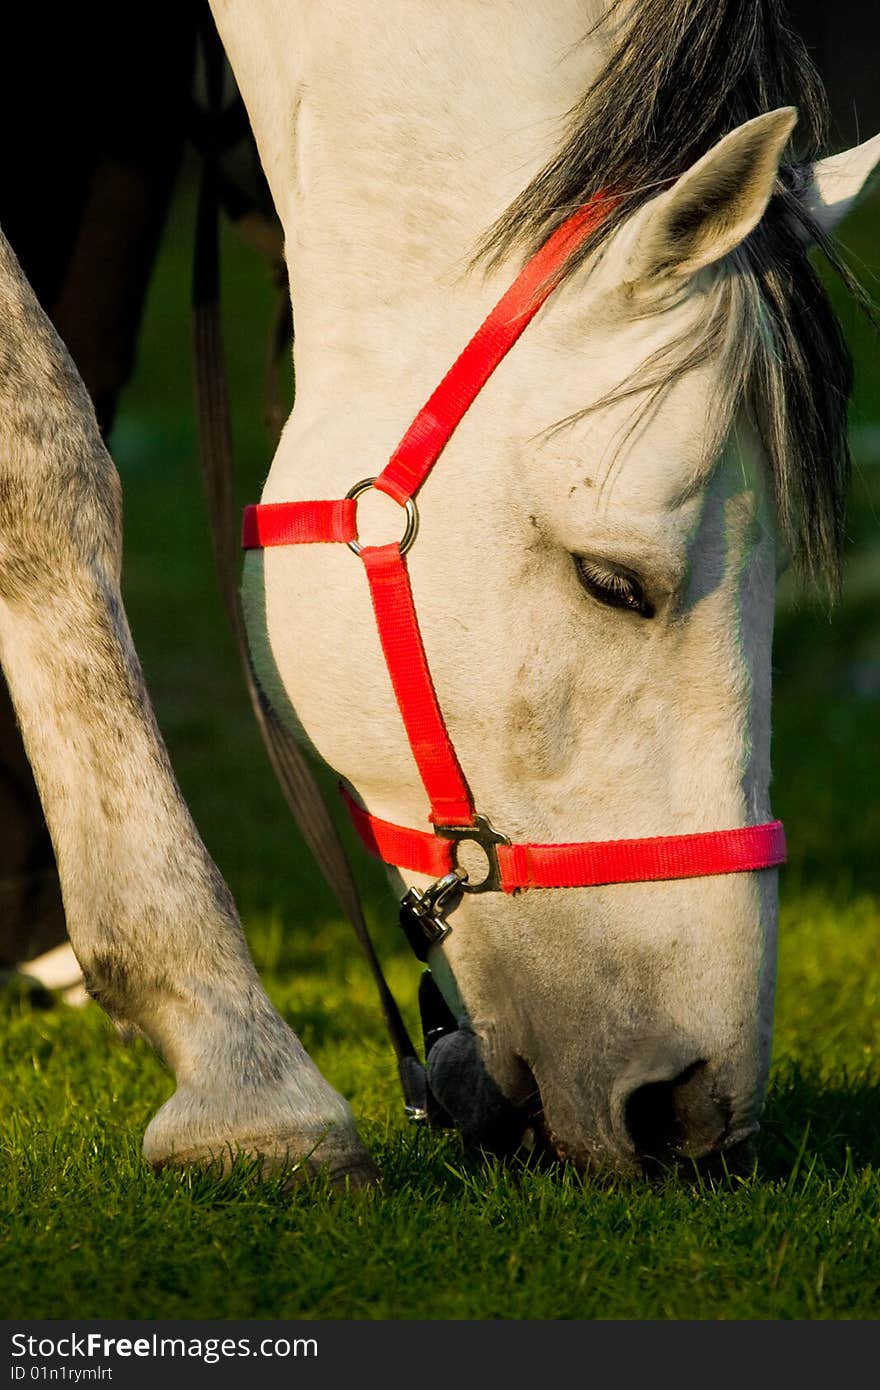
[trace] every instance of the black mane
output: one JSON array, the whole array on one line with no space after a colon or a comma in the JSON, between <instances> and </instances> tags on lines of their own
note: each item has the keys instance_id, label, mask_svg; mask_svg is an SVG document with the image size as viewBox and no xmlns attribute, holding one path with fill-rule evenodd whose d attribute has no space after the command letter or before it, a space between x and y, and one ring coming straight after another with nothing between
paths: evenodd
<instances>
[{"instance_id":1,"label":"black mane","mask_svg":"<svg viewBox=\"0 0 880 1390\"><path fill-rule=\"evenodd\" d=\"M808 167L823 148L828 124L825 91L802 42L788 26L781 0L639 0L624 23L621 17L622 0L615 0L602 22L620 30L606 66L571 114L570 132L561 149L522 192L485 236L479 255L492 264L514 250L530 252L592 195L608 189L623 194L621 202L569 267L596 250L637 208L687 169L728 131L756 115L789 104L799 108L794 147L781 168L779 186L761 223L731 260L727 273L751 282L743 302L751 302L757 317L748 362L738 364L737 375L760 430L771 467L780 536L805 575L834 589L838 583L851 464L846 413L853 383L851 359L836 316L806 250L808 239L818 244L851 291L865 303L867 299L827 238L813 224L800 198L809 179Z\"/></svg>"}]
</instances>

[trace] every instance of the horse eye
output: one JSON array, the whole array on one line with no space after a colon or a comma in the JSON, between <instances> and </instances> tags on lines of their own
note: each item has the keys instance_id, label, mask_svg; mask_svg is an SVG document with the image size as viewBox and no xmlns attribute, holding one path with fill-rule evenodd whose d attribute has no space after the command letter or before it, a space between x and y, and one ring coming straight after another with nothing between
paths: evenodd
<instances>
[{"instance_id":1,"label":"horse eye","mask_svg":"<svg viewBox=\"0 0 880 1390\"><path fill-rule=\"evenodd\" d=\"M581 556L575 556L574 561L579 581L584 589L597 601L608 607L627 609L649 619L654 616L654 608L645 593L643 585L636 575L626 569L609 567L607 562L600 562Z\"/></svg>"}]
</instances>

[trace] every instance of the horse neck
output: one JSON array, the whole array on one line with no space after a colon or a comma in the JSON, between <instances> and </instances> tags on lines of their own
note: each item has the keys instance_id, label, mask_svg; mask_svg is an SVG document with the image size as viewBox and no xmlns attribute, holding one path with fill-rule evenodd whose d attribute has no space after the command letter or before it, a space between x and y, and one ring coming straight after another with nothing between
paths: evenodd
<instances>
[{"instance_id":1,"label":"horse neck","mask_svg":"<svg viewBox=\"0 0 880 1390\"><path fill-rule=\"evenodd\" d=\"M344 389L348 397L402 390L431 387L497 296L499 282L467 274L479 237L557 148L568 111L592 82L605 54L598 36L589 32L605 9L605 0L498 0L491 5L391 0L379 7L348 1L214 0L217 21L252 121L260 153L284 228L295 318L298 411Z\"/></svg>"}]
</instances>

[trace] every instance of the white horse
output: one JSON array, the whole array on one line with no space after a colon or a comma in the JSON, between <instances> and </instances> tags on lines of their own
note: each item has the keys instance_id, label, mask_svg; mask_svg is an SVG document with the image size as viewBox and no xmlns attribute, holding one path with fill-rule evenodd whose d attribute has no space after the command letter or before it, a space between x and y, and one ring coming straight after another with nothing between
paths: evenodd
<instances>
[{"instance_id":1,"label":"white horse","mask_svg":"<svg viewBox=\"0 0 880 1390\"><path fill-rule=\"evenodd\" d=\"M685 834L769 819L770 656L775 578L791 549L815 572L832 567L839 525L843 360L824 301L815 300L810 334L801 314L810 280L796 207L833 229L880 158L880 139L821 164L774 198L796 115L766 75L775 110L755 106L754 66L699 123L718 71L698 60L734 50L767 60L754 25L718 36L724 4L640 0L625 9L567 0L500 0L494 5L393 0L379 9L345 0L214 0L215 18L247 106L285 234L296 325L297 402L269 474L263 502L342 495L364 475L378 473L406 426L531 249L602 182L622 200L466 415L420 496L421 528L410 566L426 649L448 726L480 808L515 839L554 842ZM143 1149L153 1163L207 1160L239 1151L361 1180L372 1171L347 1108L270 1005L251 965L233 906L186 813L152 719L118 594L118 484L69 361L5 248L0 266L3 544L0 651L56 847L72 942L90 988L112 1015L140 1026L173 1069L178 1088L148 1127ZM766 1080L774 984L776 876L770 869L708 878L464 898L430 963L461 1028L431 1054L431 1085L468 1136L487 1143L536 1123L553 1150L583 1166L634 1167L648 1153L733 1154L756 1128ZM314 546L250 554L244 590L255 662L271 700L376 814L409 827L424 824L423 795L388 683L362 574L346 548ZM399 508L373 493L359 504L361 537L399 535ZM667 139L638 179L623 116ZM803 369L827 366L811 407ZM610 152L603 163L588 135L605 128ZM665 72L651 58L651 43L670 44ZM828 458L802 456L823 435ZM771 14L769 42L789 42ZM472 263L493 224L491 253Z\"/></svg>"}]
</instances>

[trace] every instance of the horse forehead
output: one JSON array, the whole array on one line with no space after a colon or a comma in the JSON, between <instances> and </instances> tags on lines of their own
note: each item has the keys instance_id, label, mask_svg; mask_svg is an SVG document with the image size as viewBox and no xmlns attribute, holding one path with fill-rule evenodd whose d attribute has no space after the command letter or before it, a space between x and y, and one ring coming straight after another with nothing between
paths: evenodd
<instances>
[{"instance_id":1,"label":"horse forehead","mask_svg":"<svg viewBox=\"0 0 880 1390\"><path fill-rule=\"evenodd\" d=\"M552 533L574 552L594 545L636 560L642 554L661 566L675 567L701 550L732 546L732 554L748 542L756 524L770 525L766 462L756 433L743 413L738 414L725 442L712 442L706 420L695 430L694 396L684 395L653 415L632 401L588 413L547 434L539 444L519 450L520 466L530 473L531 486L520 493L534 498Z\"/></svg>"},{"instance_id":2,"label":"horse forehead","mask_svg":"<svg viewBox=\"0 0 880 1390\"><path fill-rule=\"evenodd\" d=\"M534 324L512 373L515 410L510 423L543 442L558 436L571 449L626 431L632 444L646 434L655 444L662 434L669 440L668 455L695 464L703 455L702 439L724 364L710 357L698 365L677 369L677 360L684 363L698 342L712 304L705 289L696 289L657 311L641 313L620 290L579 295L577 289L564 284L544 320ZM654 389L662 380L663 390Z\"/></svg>"},{"instance_id":3,"label":"horse forehead","mask_svg":"<svg viewBox=\"0 0 880 1390\"><path fill-rule=\"evenodd\" d=\"M583 405L566 418L555 420L527 441L528 466L539 469L548 486L573 504L580 502L607 511L636 509L657 515L690 511L718 472L730 473L732 480L750 481L751 470L736 469L737 447L720 450L711 432L711 382L698 380L696 371L688 381L673 382L658 401L650 402L644 392L594 408Z\"/></svg>"}]
</instances>

